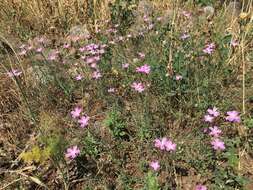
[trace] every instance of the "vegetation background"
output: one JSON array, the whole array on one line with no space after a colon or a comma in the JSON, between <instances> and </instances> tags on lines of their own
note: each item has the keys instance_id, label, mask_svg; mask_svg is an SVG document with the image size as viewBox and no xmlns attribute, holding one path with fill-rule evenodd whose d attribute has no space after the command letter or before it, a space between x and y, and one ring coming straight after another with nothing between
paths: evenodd
<instances>
[{"instance_id":1,"label":"vegetation background","mask_svg":"<svg viewBox=\"0 0 253 190\"><path fill-rule=\"evenodd\" d=\"M39 0L0 0L0 171L0 190L7 189L134 189L159 190L157 189L200 190L212 189L217 190L253 190L253 63L253 25L252 0L230 1L200 0ZM154 142L166 136L171 143L175 143L177 149L168 151L162 150ZM216 149L212 142L216 139L221 140L225 147ZM235 111L238 122L228 119L230 111ZM213 117L207 110L218 108L219 116ZM222 133L211 135L216 125ZM71 150L73 159L67 155ZM153 163L158 163L157 169Z\"/></svg>"}]
</instances>

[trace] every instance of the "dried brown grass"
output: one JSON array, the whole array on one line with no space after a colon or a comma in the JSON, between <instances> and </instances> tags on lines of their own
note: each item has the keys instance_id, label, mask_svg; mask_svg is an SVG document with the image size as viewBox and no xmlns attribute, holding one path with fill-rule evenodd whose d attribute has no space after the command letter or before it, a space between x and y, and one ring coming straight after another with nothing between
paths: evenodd
<instances>
[{"instance_id":1,"label":"dried brown grass","mask_svg":"<svg viewBox=\"0 0 253 190\"><path fill-rule=\"evenodd\" d=\"M0 14L1 19L0 24L5 24L6 27L12 28L15 26L19 28L24 28L27 30L32 30L44 32L56 27L56 28L65 29L77 24L83 24L96 23L96 20L103 19L107 19L110 17L109 4L113 1L109 0L67 0L42 0L1 0L0 5L1 9Z\"/></svg>"}]
</instances>

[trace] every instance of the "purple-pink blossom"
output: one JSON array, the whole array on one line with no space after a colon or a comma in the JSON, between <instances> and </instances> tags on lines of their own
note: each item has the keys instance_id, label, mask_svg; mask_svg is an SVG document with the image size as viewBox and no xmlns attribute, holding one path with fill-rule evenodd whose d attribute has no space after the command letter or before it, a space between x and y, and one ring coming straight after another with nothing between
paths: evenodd
<instances>
[{"instance_id":1,"label":"purple-pink blossom","mask_svg":"<svg viewBox=\"0 0 253 190\"><path fill-rule=\"evenodd\" d=\"M41 47L37 48L36 51L37 53L41 53L43 50L43 48Z\"/></svg>"},{"instance_id":2,"label":"purple-pink blossom","mask_svg":"<svg viewBox=\"0 0 253 190\"><path fill-rule=\"evenodd\" d=\"M212 123L214 119L214 117L208 114L204 116L204 121L210 123Z\"/></svg>"},{"instance_id":3,"label":"purple-pink blossom","mask_svg":"<svg viewBox=\"0 0 253 190\"><path fill-rule=\"evenodd\" d=\"M74 110L71 111L71 114L72 118L78 118L80 115L82 111L82 108L78 107L75 107Z\"/></svg>"},{"instance_id":4,"label":"purple-pink blossom","mask_svg":"<svg viewBox=\"0 0 253 190\"><path fill-rule=\"evenodd\" d=\"M140 82L133 82L133 84L131 86L133 89L140 93L144 91L145 89L144 85Z\"/></svg>"},{"instance_id":5,"label":"purple-pink blossom","mask_svg":"<svg viewBox=\"0 0 253 190\"><path fill-rule=\"evenodd\" d=\"M207 111L210 115L214 117L218 117L220 114L220 113L216 107L211 108L213 109L208 109Z\"/></svg>"},{"instance_id":6,"label":"purple-pink blossom","mask_svg":"<svg viewBox=\"0 0 253 190\"><path fill-rule=\"evenodd\" d=\"M83 116L78 120L78 124L79 123L81 128L84 128L88 126L88 124L90 117L88 116Z\"/></svg>"},{"instance_id":7,"label":"purple-pink blossom","mask_svg":"<svg viewBox=\"0 0 253 190\"><path fill-rule=\"evenodd\" d=\"M83 76L79 74L75 77L75 80L79 81L83 79Z\"/></svg>"},{"instance_id":8,"label":"purple-pink blossom","mask_svg":"<svg viewBox=\"0 0 253 190\"><path fill-rule=\"evenodd\" d=\"M155 171L159 170L160 166L159 162L157 161L154 161L150 162L149 166Z\"/></svg>"},{"instance_id":9,"label":"purple-pink blossom","mask_svg":"<svg viewBox=\"0 0 253 190\"><path fill-rule=\"evenodd\" d=\"M186 16L184 17L190 18L191 17L191 13L186 11L182 11L182 15Z\"/></svg>"},{"instance_id":10,"label":"purple-pink blossom","mask_svg":"<svg viewBox=\"0 0 253 190\"><path fill-rule=\"evenodd\" d=\"M16 69L12 69L11 71L7 72L7 74L9 77L20 76L22 73L23 72Z\"/></svg>"},{"instance_id":11,"label":"purple-pink blossom","mask_svg":"<svg viewBox=\"0 0 253 190\"><path fill-rule=\"evenodd\" d=\"M93 72L92 77L94 79L98 79L102 77L102 75L99 70L97 70Z\"/></svg>"},{"instance_id":12,"label":"purple-pink blossom","mask_svg":"<svg viewBox=\"0 0 253 190\"><path fill-rule=\"evenodd\" d=\"M108 91L110 93L114 93L115 92L115 88L109 88Z\"/></svg>"},{"instance_id":13,"label":"purple-pink blossom","mask_svg":"<svg viewBox=\"0 0 253 190\"><path fill-rule=\"evenodd\" d=\"M146 64L142 66L136 68L136 72L147 74L151 73L150 72L150 70L151 70L149 65Z\"/></svg>"},{"instance_id":14,"label":"purple-pink blossom","mask_svg":"<svg viewBox=\"0 0 253 190\"><path fill-rule=\"evenodd\" d=\"M229 111L228 110L227 115L225 119L230 122L232 122L239 123L241 120L239 113L240 112L238 112L234 110L235 111Z\"/></svg>"},{"instance_id":15,"label":"purple-pink blossom","mask_svg":"<svg viewBox=\"0 0 253 190\"><path fill-rule=\"evenodd\" d=\"M210 55L211 53L212 55L212 51L213 52L215 48L215 44L213 43L209 43L211 44L207 44L203 50L203 52Z\"/></svg>"},{"instance_id":16,"label":"purple-pink blossom","mask_svg":"<svg viewBox=\"0 0 253 190\"><path fill-rule=\"evenodd\" d=\"M212 146L214 150L225 150L225 145L223 141L217 138L216 138L212 140L211 143Z\"/></svg>"},{"instance_id":17,"label":"purple-pink blossom","mask_svg":"<svg viewBox=\"0 0 253 190\"><path fill-rule=\"evenodd\" d=\"M236 40L231 40L230 45L231 43L231 46L235 47L239 45L239 42Z\"/></svg>"},{"instance_id":18,"label":"purple-pink blossom","mask_svg":"<svg viewBox=\"0 0 253 190\"><path fill-rule=\"evenodd\" d=\"M23 56L24 54L25 56L27 52L24 48L20 53L19 51L19 55Z\"/></svg>"},{"instance_id":19,"label":"purple-pink blossom","mask_svg":"<svg viewBox=\"0 0 253 190\"><path fill-rule=\"evenodd\" d=\"M210 133L209 131L209 135L215 137L219 137L222 132L217 126L213 126L215 127L209 127Z\"/></svg>"},{"instance_id":20,"label":"purple-pink blossom","mask_svg":"<svg viewBox=\"0 0 253 190\"><path fill-rule=\"evenodd\" d=\"M70 44L68 43L64 44L63 47L64 49L68 49L70 46Z\"/></svg>"},{"instance_id":21,"label":"purple-pink blossom","mask_svg":"<svg viewBox=\"0 0 253 190\"><path fill-rule=\"evenodd\" d=\"M160 139L155 139L154 144L155 142L155 147L161 150L171 151L175 151L176 149L176 144L174 143L170 140L165 137L164 137Z\"/></svg>"},{"instance_id":22,"label":"purple-pink blossom","mask_svg":"<svg viewBox=\"0 0 253 190\"><path fill-rule=\"evenodd\" d=\"M207 190L207 187L204 185L200 185L200 184L196 186L195 190Z\"/></svg>"},{"instance_id":23,"label":"purple-pink blossom","mask_svg":"<svg viewBox=\"0 0 253 190\"><path fill-rule=\"evenodd\" d=\"M190 37L190 35L185 33L183 34L182 34L180 38L183 40L185 40Z\"/></svg>"},{"instance_id":24,"label":"purple-pink blossom","mask_svg":"<svg viewBox=\"0 0 253 190\"><path fill-rule=\"evenodd\" d=\"M122 68L125 69L127 69L129 67L129 63L124 63L123 65L122 63Z\"/></svg>"},{"instance_id":25,"label":"purple-pink blossom","mask_svg":"<svg viewBox=\"0 0 253 190\"><path fill-rule=\"evenodd\" d=\"M176 75L175 78L177 81L182 80L184 78L180 75Z\"/></svg>"},{"instance_id":26,"label":"purple-pink blossom","mask_svg":"<svg viewBox=\"0 0 253 190\"><path fill-rule=\"evenodd\" d=\"M141 52L139 52L138 55L141 59L145 58L145 54Z\"/></svg>"},{"instance_id":27,"label":"purple-pink blossom","mask_svg":"<svg viewBox=\"0 0 253 190\"><path fill-rule=\"evenodd\" d=\"M74 159L75 158L80 154L80 150L77 146L73 146L73 147L68 148L66 153L65 154L66 157L70 159Z\"/></svg>"}]
</instances>

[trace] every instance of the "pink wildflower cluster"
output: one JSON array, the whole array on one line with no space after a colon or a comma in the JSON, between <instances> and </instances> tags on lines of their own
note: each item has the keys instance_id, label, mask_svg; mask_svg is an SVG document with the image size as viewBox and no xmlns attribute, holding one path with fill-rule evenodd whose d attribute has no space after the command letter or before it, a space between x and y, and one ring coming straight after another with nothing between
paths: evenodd
<instances>
[{"instance_id":1,"label":"pink wildflower cluster","mask_svg":"<svg viewBox=\"0 0 253 190\"><path fill-rule=\"evenodd\" d=\"M203 52L210 55L211 54L212 54L215 48L215 44L213 43L209 43L211 44L207 44L203 50Z\"/></svg>"},{"instance_id":2,"label":"pink wildflower cluster","mask_svg":"<svg viewBox=\"0 0 253 190\"><path fill-rule=\"evenodd\" d=\"M221 114L220 113L216 107L211 108L213 109L209 109L208 108L207 113L204 117L204 121L210 123L212 123L216 117L217 117Z\"/></svg>"},{"instance_id":3,"label":"pink wildflower cluster","mask_svg":"<svg viewBox=\"0 0 253 190\"><path fill-rule=\"evenodd\" d=\"M144 91L145 89L144 85L140 82L133 82L133 84L131 86L134 90L140 93Z\"/></svg>"},{"instance_id":4,"label":"pink wildflower cluster","mask_svg":"<svg viewBox=\"0 0 253 190\"><path fill-rule=\"evenodd\" d=\"M101 56L105 53L105 48L108 46L105 44L101 44L103 45L97 44L92 43L80 48L79 47L79 51L85 55L83 55L81 57L90 67L93 71L92 74L92 78L94 79L98 79L102 77L102 75L97 65L100 60L101 60Z\"/></svg>"},{"instance_id":5,"label":"pink wildflower cluster","mask_svg":"<svg viewBox=\"0 0 253 190\"><path fill-rule=\"evenodd\" d=\"M147 74L151 73L150 72L150 70L151 70L149 65L146 64L142 66L136 68L136 72Z\"/></svg>"},{"instance_id":6,"label":"pink wildflower cluster","mask_svg":"<svg viewBox=\"0 0 253 190\"><path fill-rule=\"evenodd\" d=\"M196 186L195 190L207 190L207 187L204 185L200 185L200 184Z\"/></svg>"},{"instance_id":7,"label":"pink wildflower cluster","mask_svg":"<svg viewBox=\"0 0 253 190\"><path fill-rule=\"evenodd\" d=\"M155 147L161 150L169 151L171 152L176 150L176 144L174 143L170 140L165 137L164 137L160 139L155 139L154 144L155 142Z\"/></svg>"},{"instance_id":8,"label":"pink wildflower cluster","mask_svg":"<svg viewBox=\"0 0 253 190\"><path fill-rule=\"evenodd\" d=\"M181 13L184 17L189 18L191 17L191 13L186 11L182 11Z\"/></svg>"},{"instance_id":9,"label":"pink wildflower cluster","mask_svg":"<svg viewBox=\"0 0 253 190\"><path fill-rule=\"evenodd\" d=\"M22 72L16 69L12 69L11 71L7 72L7 74L9 77L13 77L16 76L16 77L21 75L22 73Z\"/></svg>"},{"instance_id":10,"label":"pink wildflower cluster","mask_svg":"<svg viewBox=\"0 0 253 190\"><path fill-rule=\"evenodd\" d=\"M71 146L73 147L68 148L65 154L66 158L71 159L73 159L77 157L80 153L80 149L76 146Z\"/></svg>"},{"instance_id":11,"label":"pink wildflower cluster","mask_svg":"<svg viewBox=\"0 0 253 190\"><path fill-rule=\"evenodd\" d=\"M176 150L176 144L174 143L169 139L165 137L164 137L159 139L159 138L154 140L154 146L159 149L162 150L170 152L172 152ZM150 161L149 166L155 171L159 170L160 166L159 162L160 161L156 160L151 162Z\"/></svg>"},{"instance_id":12,"label":"pink wildflower cluster","mask_svg":"<svg viewBox=\"0 0 253 190\"><path fill-rule=\"evenodd\" d=\"M160 169L160 166L159 161L156 160L151 162L150 161L149 166L155 171L156 171Z\"/></svg>"},{"instance_id":13,"label":"pink wildflower cluster","mask_svg":"<svg viewBox=\"0 0 253 190\"><path fill-rule=\"evenodd\" d=\"M219 138L222 133L221 129L217 126L212 126L214 127L210 127L205 131L209 131L209 133L208 134L212 137L211 144L214 150L225 150L225 143L220 139ZM214 119L220 115L220 113L216 107L211 108L213 109L209 109L208 108L207 113L209 113L204 116L204 120L209 123L213 123Z\"/></svg>"},{"instance_id":14,"label":"pink wildflower cluster","mask_svg":"<svg viewBox=\"0 0 253 190\"><path fill-rule=\"evenodd\" d=\"M181 40L185 40L191 37L190 36L190 35L185 33L183 34L182 34L180 38Z\"/></svg>"},{"instance_id":15,"label":"pink wildflower cluster","mask_svg":"<svg viewBox=\"0 0 253 190\"><path fill-rule=\"evenodd\" d=\"M240 117L239 112L238 112L234 110L233 111L229 111L228 110L227 115L225 119L230 122L239 123L241 122L241 118Z\"/></svg>"},{"instance_id":16,"label":"pink wildflower cluster","mask_svg":"<svg viewBox=\"0 0 253 190\"><path fill-rule=\"evenodd\" d=\"M78 123L79 123L81 128L84 128L88 126L89 121L90 117L84 114L84 115L81 114L83 110L83 109L79 107L75 107L73 111L72 109L71 113L70 111L72 118L77 119L78 119Z\"/></svg>"},{"instance_id":17,"label":"pink wildflower cluster","mask_svg":"<svg viewBox=\"0 0 253 190\"><path fill-rule=\"evenodd\" d=\"M178 74L175 76L175 80L179 81L183 79L183 76Z\"/></svg>"},{"instance_id":18,"label":"pink wildflower cluster","mask_svg":"<svg viewBox=\"0 0 253 190\"><path fill-rule=\"evenodd\" d=\"M231 40L230 45L233 47L235 47L239 45L239 42L236 40Z\"/></svg>"},{"instance_id":19,"label":"pink wildflower cluster","mask_svg":"<svg viewBox=\"0 0 253 190\"><path fill-rule=\"evenodd\" d=\"M23 44L19 47L20 51L18 54L21 56L23 56L27 55L27 53L33 49L33 45L29 43L27 44Z\"/></svg>"}]
</instances>

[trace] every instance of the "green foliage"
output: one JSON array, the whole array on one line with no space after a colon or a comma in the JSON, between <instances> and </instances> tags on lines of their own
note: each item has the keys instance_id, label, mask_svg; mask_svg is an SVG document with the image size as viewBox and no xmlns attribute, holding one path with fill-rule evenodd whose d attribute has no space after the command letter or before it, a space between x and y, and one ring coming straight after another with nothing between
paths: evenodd
<instances>
[{"instance_id":1,"label":"green foliage","mask_svg":"<svg viewBox=\"0 0 253 190\"><path fill-rule=\"evenodd\" d=\"M154 173L150 172L148 172L148 173L145 180L145 188L142 190L160 190L157 177Z\"/></svg>"},{"instance_id":2,"label":"green foliage","mask_svg":"<svg viewBox=\"0 0 253 190\"><path fill-rule=\"evenodd\" d=\"M244 177L237 174L232 170L229 167L224 169L222 168L217 168L217 169L214 174L214 180L215 184L213 186L214 189L221 190L228 190L239 189L243 189L243 187L247 182L247 181Z\"/></svg>"},{"instance_id":3,"label":"green foliage","mask_svg":"<svg viewBox=\"0 0 253 190\"><path fill-rule=\"evenodd\" d=\"M107 114L107 116L104 121L105 126L109 128L112 133L113 137L117 139L121 139L127 136L126 127L126 125L124 121L121 117L120 112L116 110L113 110Z\"/></svg>"},{"instance_id":4,"label":"green foliage","mask_svg":"<svg viewBox=\"0 0 253 190\"><path fill-rule=\"evenodd\" d=\"M202 6L213 5L215 1L213 0L197 0L194 2Z\"/></svg>"},{"instance_id":5,"label":"green foliage","mask_svg":"<svg viewBox=\"0 0 253 190\"><path fill-rule=\"evenodd\" d=\"M84 146L82 147L84 147L83 150L85 153L86 154L93 157L97 157L100 151L99 148L99 141L98 143L94 137L93 137L91 133L87 132L89 133L86 135L85 135L83 143Z\"/></svg>"},{"instance_id":6,"label":"green foliage","mask_svg":"<svg viewBox=\"0 0 253 190\"><path fill-rule=\"evenodd\" d=\"M244 121L245 127L249 128L247 129L252 129L253 127L253 118L249 117L251 118L244 119L246 120Z\"/></svg>"}]
</instances>

